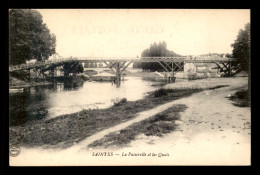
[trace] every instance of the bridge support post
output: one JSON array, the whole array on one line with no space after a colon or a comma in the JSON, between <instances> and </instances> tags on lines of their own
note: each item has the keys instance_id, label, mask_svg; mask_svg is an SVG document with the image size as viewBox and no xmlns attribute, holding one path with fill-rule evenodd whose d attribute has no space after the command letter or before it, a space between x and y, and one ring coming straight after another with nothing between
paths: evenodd
<instances>
[{"instance_id":1,"label":"bridge support post","mask_svg":"<svg viewBox=\"0 0 260 175\"><path fill-rule=\"evenodd\" d=\"M230 60L229 62L229 74L230 78L232 75L231 62Z\"/></svg>"},{"instance_id":2,"label":"bridge support post","mask_svg":"<svg viewBox=\"0 0 260 175\"><path fill-rule=\"evenodd\" d=\"M31 79L30 73L30 69L28 69L28 80L30 83L30 77Z\"/></svg>"},{"instance_id":3,"label":"bridge support post","mask_svg":"<svg viewBox=\"0 0 260 175\"><path fill-rule=\"evenodd\" d=\"M121 76L123 72L132 62L133 61L129 61L128 64L125 65L126 61L122 61L110 62L108 64L105 60L104 62L107 66L109 68L115 73L116 77L116 82L115 82L118 88L119 86L120 88L121 80Z\"/></svg>"},{"instance_id":4,"label":"bridge support post","mask_svg":"<svg viewBox=\"0 0 260 175\"><path fill-rule=\"evenodd\" d=\"M232 76L232 72L231 61L228 61L228 63L227 61L225 65L225 62L221 62L217 63L219 62L214 62L217 66L219 69L221 73L222 71L225 75L226 76L232 77L230 76ZM222 64L222 68L221 66Z\"/></svg>"},{"instance_id":5,"label":"bridge support post","mask_svg":"<svg viewBox=\"0 0 260 175\"><path fill-rule=\"evenodd\" d=\"M172 83L170 82L174 83L175 82L175 78L174 76L177 72L183 68L184 64L184 61L182 65L180 64L183 62L172 62L168 63L164 61L159 61L158 63L165 69L166 73L166 82L168 83ZM167 74L171 76L169 78L167 75ZM171 66L168 65L171 63ZM163 63L166 65L161 64ZM172 65L174 64L175 66Z\"/></svg>"},{"instance_id":6,"label":"bridge support post","mask_svg":"<svg viewBox=\"0 0 260 175\"><path fill-rule=\"evenodd\" d=\"M171 66L172 72L171 82L174 83L175 81L174 73L173 62L172 63L172 68Z\"/></svg>"},{"instance_id":7,"label":"bridge support post","mask_svg":"<svg viewBox=\"0 0 260 175\"><path fill-rule=\"evenodd\" d=\"M121 82L120 70L119 63L121 62L117 62L116 65L116 81L117 87L119 87Z\"/></svg>"}]
</instances>

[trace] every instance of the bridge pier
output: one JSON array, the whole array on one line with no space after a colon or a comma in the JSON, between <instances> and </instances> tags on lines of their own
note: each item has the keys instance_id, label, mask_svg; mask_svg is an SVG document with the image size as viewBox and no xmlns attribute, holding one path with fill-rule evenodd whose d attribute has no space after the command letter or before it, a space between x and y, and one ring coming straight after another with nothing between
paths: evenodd
<instances>
[{"instance_id":1,"label":"bridge pier","mask_svg":"<svg viewBox=\"0 0 260 175\"><path fill-rule=\"evenodd\" d=\"M227 61L229 62L224 63L226 62L214 62L217 66L219 68L220 72L224 72L225 75L230 77L233 76L232 72L231 61Z\"/></svg>"},{"instance_id":2,"label":"bridge pier","mask_svg":"<svg viewBox=\"0 0 260 175\"><path fill-rule=\"evenodd\" d=\"M230 60L229 62L229 74L230 78L232 75L231 62Z\"/></svg>"},{"instance_id":3,"label":"bridge pier","mask_svg":"<svg viewBox=\"0 0 260 175\"><path fill-rule=\"evenodd\" d=\"M120 68L119 66L120 62L117 62L115 66L117 67L115 67L116 69L116 83L118 87L120 86L121 82Z\"/></svg>"},{"instance_id":4,"label":"bridge pier","mask_svg":"<svg viewBox=\"0 0 260 175\"><path fill-rule=\"evenodd\" d=\"M27 75L28 79L29 83L31 79L31 72L30 74L31 70L29 68L28 71L28 77Z\"/></svg>"},{"instance_id":5,"label":"bridge pier","mask_svg":"<svg viewBox=\"0 0 260 175\"><path fill-rule=\"evenodd\" d=\"M116 82L115 82L118 88L119 86L120 88L121 80L121 76L123 72L132 62L133 61L128 61L128 63L126 64L127 61L114 61L108 62L110 61L104 61L104 62L107 66L107 68L109 68L115 73L116 77Z\"/></svg>"},{"instance_id":6,"label":"bridge pier","mask_svg":"<svg viewBox=\"0 0 260 175\"><path fill-rule=\"evenodd\" d=\"M54 78L55 77L57 76L57 71L55 67L51 67L51 69L49 71L50 77Z\"/></svg>"},{"instance_id":7,"label":"bridge pier","mask_svg":"<svg viewBox=\"0 0 260 175\"><path fill-rule=\"evenodd\" d=\"M166 72L166 75L167 83L174 83L176 78L175 75L180 69L181 71L184 66L185 62L168 62L168 63L165 61L159 61L158 63L163 67ZM168 65L171 64L171 66ZM169 75L171 76L168 76Z\"/></svg>"}]
</instances>

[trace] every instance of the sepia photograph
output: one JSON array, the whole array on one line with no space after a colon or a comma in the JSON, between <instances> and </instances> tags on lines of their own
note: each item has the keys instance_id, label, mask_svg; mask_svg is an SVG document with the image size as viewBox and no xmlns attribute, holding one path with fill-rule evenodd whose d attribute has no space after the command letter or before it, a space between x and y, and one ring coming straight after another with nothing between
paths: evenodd
<instances>
[{"instance_id":1,"label":"sepia photograph","mask_svg":"<svg viewBox=\"0 0 260 175\"><path fill-rule=\"evenodd\" d=\"M210 166L251 165L251 46L250 9L9 9L8 25L9 77L9 153L9 166L164 166Z\"/></svg>"}]
</instances>

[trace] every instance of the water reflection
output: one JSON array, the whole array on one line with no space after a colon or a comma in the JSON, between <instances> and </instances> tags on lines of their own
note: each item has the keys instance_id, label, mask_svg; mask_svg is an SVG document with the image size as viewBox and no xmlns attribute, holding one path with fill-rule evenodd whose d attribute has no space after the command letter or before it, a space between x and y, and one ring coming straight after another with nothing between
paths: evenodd
<instances>
[{"instance_id":1,"label":"water reflection","mask_svg":"<svg viewBox=\"0 0 260 175\"><path fill-rule=\"evenodd\" d=\"M20 93L10 94L9 96L10 102L9 106L10 112L10 126L18 125L37 120L52 118L60 115L67 114L79 111L83 109L104 108L110 107L113 103L113 99L118 98L127 98L128 101L134 101L143 98L147 92L155 90L158 87L152 86L154 81L144 80L142 78L132 77L126 77L127 80L121 82L120 88L116 88L116 85L109 82L85 82L77 83L73 82L67 83L54 83L50 85L38 86L33 87L25 88L24 92Z\"/></svg>"}]
</instances>

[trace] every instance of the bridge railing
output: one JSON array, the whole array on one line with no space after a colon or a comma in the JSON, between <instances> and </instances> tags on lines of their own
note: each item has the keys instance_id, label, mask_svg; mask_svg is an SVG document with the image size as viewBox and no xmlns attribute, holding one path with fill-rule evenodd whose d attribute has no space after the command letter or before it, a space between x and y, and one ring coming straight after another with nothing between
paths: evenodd
<instances>
[{"instance_id":1,"label":"bridge railing","mask_svg":"<svg viewBox=\"0 0 260 175\"><path fill-rule=\"evenodd\" d=\"M187 56L183 56L181 57L138 57L140 58L136 57L80 57L79 56L78 61L85 62L83 61L93 62L114 61L114 62L119 61L123 61L142 62L156 62L163 61L168 62L166 61L173 62L171 61L178 62L204 62L216 62L216 61L220 62L234 61L234 58L227 58L211 59L207 57L195 57Z\"/></svg>"}]
</instances>

